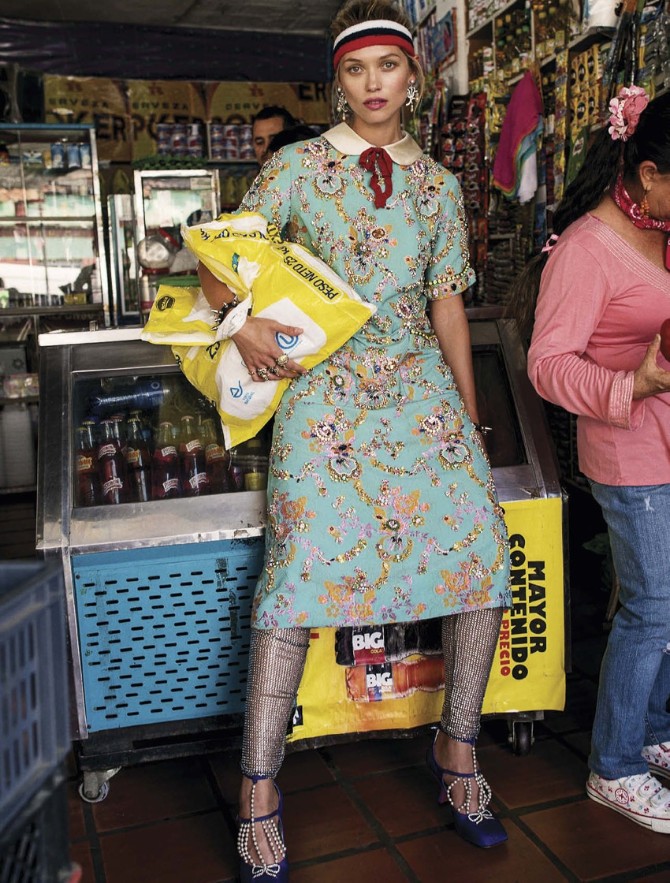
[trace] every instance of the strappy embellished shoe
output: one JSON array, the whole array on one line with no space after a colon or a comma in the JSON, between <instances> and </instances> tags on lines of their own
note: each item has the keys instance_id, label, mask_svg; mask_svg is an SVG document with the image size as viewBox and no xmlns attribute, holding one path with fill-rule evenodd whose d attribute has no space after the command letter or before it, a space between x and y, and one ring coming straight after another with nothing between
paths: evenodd
<instances>
[{"instance_id":1,"label":"strappy embellished shoe","mask_svg":"<svg viewBox=\"0 0 670 883\"><path fill-rule=\"evenodd\" d=\"M283 801L279 788L274 784L279 800L278 808L265 816L256 816L254 809L254 795L256 783L265 777L251 777L252 785L250 808L250 818L238 817L239 826L238 831L237 847L240 858L240 883L288 883L289 869L283 835L282 817ZM249 839L253 845L256 853L262 859L262 853L257 839L256 824L260 824L268 843L273 856L273 862L257 865L249 849Z\"/></svg>"},{"instance_id":2,"label":"strappy embellished shoe","mask_svg":"<svg viewBox=\"0 0 670 883\"><path fill-rule=\"evenodd\" d=\"M473 773L456 772L439 766L435 758L435 741L426 754L427 767L440 784L438 803L450 805L455 830L465 840L481 848L490 848L507 840L508 836L502 824L488 808L491 797L491 789L478 767L474 746L471 742L473 762ZM461 804L456 805L453 798L453 791L458 782L463 785L465 796ZM477 811L470 811L473 781L478 786ZM448 784L444 781L444 775L455 778Z\"/></svg>"}]
</instances>

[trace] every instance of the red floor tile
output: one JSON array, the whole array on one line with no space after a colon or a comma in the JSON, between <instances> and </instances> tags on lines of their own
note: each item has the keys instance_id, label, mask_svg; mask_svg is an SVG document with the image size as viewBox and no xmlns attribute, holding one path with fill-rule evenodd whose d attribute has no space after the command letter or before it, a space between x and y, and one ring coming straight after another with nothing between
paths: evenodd
<instances>
[{"instance_id":1,"label":"red floor tile","mask_svg":"<svg viewBox=\"0 0 670 883\"><path fill-rule=\"evenodd\" d=\"M431 743L432 735L427 729L425 733L409 739L403 738L363 739L344 744L331 746L324 750L342 775L349 777L391 770L423 763L426 749Z\"/></svg>"},{"instance_id":2,"label":"red floor tile","mask_svg":"<svg viewBox=\"0 0 670 883\"><path fill-rule=\"evenodd\" d=\"M70 842L74 842L87 837L84 819L84 804L78 793L78 782L70 780L67 784L68 814L68 832Z\"/></svg>"},{"instance_id":3,"label":"red floor tile","mask_svg":"<svg viewBox=\"0 0 670 883\"><path fill-rule=\"evenodd\" d=\"M480 849L462 840L453 830L414 839L398 845L398 849L410 866L420 883L445 883L449 881L461 881L467 883L528 883L535 880L544 883L557 883L566 879L512 821L504 823L510 838L507 842L491 849Z\"/></svg>"},{"instance_id":4,"label":"red floor tile","mask_svg":"<svg viewBox=\"0 0 670 883\"><path fill-rule=\"evenodd\" d=\"M563 736L564 741L579 753L584 758L584 762L586 763L591 747L591 730L567 734Z\"/></svg>"},{"instance_id":5,"label":"red floor tile","mask_svg":"<svg viewBox=\"0 0 670 883\"><path fill-rule=\"evenodd\" d=\"M357 780L354 784L355 790L391 837L400 837L433 828L439 828L446 823L446 809L437 805L438 784L426 769L413 767L400 770L393 770L384 775L373 775Z\"/></svg>"},{"instance_id":6,"label":"red floor tile","mask_svg":"<svg viewBox=\"0 0 670 883\"><path fill-rule=\"evenodd\" d=\"M516 756L506 749L498 748L485 749L478 753L481 768L492 788L494 796L509 808L528 806L583 794L587 773L584 763L567 748L553 740L536 740L528 756Z\"/></svg>"},{"instance_id":7,"label":"red floor tile","mask_svg":"<svg viewBox=\"0 0 670 883\"><path fill-rule=\"evenodd\" d=\"M300 790L333 783L333 776L318 751L306 750L288 754L283 764L277 782L283 794L287 794ZM217 784L225 800L233 807L237 807L241 773L239 753L223 753L210 756L208 760Z\"/></svg>"},{"instance_id":8,"label":"red floor tile","mask_svg":"<svg viewBox=\"0 0 670 883\"><path fill-rule=\"evenodd\" d=\"M404 883L408 879L389 854L382 850L375 850L358 855L339 859L328 862L321 862L308 867L296 869L291 868L291 883L342 883L346 881L350 883L373 883L377 881L381 883Z\"/></svg>"},{"instance_id":9,"label":"red floor tile","mask_svg":"<svg viewBox=\"0 0 670 883\"><path fill-rule=\"evenodd\" d=\"M70 846L69 854L71 861L77 863L81 869L82 873L81 878L81 883L95 883L95 876L93 862L90 848L87 842L81 842Z\"/></svg>"},{"instance_id":10,"label":"red floor tile","mask_svg":"<svg viewBox=\"0 0 670 883\"><path fill-rule=\"evenodd\" d=\"M341 787L333 785L320 787L311 791L287 795L285 801L284 823L287 847L293 861L301 861L329 855L335 855L353 849L362 849L377 843L379 839Z\"/></svg>"},{"instance_id":11,"label":"red floor tile","mask_svg":"<svg viewBox=\"0 0 670 883\"><path fill-rule=\"evenodd\" d=\"M281 789L287 794L302 789L321 785L332 784L333 780L333 775L320 752L311 750L303 750L287 754L278 778Z\"/></svg>"},{"instance_id":12,"label":"red floor tile","mask_svg":"<svg viewBox=\"0 0 670 883\"><path fill-rule=\"evenodd\" d=\"M184 758L168 761L157 762L124 768L111 779L109 794L103 801L92 805L97 830L101 832L138 825L212 808L216 805L216 799L203 773L203 768L199 758Z\"/></svg>"},{"instance_id":13,"label":"red floor tile","mask_svg":"<svg viewBox=\"0 0 670 883\"><path fill-rule=\"evenodd\" d=\"M534 833L581 881L589 881L616 874L630 874L639 869L650 868L664 862L670 863L670 836L651 832L628 820L616 812L585 798L581 801L534 813L524 814L523 821Z\"/></svg>"},{"instance_id":14,"label":"red floor tile","mask_svg":"<svg viewBox=\"0 0 670 883\"><path fill-rule=\"evenodd\" d=\"M210 767L222 796L229 805L237 806L240 779L240 757L239 752L222 752L207 756L206 761Z\"/></svg>"},{"instance_id":15,"label":"red floor tile","mask_svg":"<svg viewBox=\"0 0 670 883\"><path fill-rule=\"evenodd\" d=\"M234 842L220 813L204 814L121 832L103 835L100 840L106 878L106 883L221 883L235 880L238 864Z\"/></svg>"}]
</instances>

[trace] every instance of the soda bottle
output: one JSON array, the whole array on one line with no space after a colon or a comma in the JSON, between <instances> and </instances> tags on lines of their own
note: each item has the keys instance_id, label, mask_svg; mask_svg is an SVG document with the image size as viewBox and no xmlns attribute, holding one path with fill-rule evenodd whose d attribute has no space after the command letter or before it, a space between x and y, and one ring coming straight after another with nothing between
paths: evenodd
<instances>
[{"instance_id":1,"label":"soda bottle","mask_svg":"<svg viewBox=\"0 0 670 883\"><path fill-rule=\"evenodd\" d=\"M140 424L141 433L145 442L150 449L153 448L153 434L151 425L145 417L142 411L136 409L129 412L129 421L134 420L138 420Z\"/></svg>"},{"instance_id":2,"label":"soda bottle","mask_svg":"<svg viewBox=\"0 0 670 883\"><path fill-rule=\"evenodd\" d=\"M181 489L179 467L179 456L173 440L173 424L168 421L162 421L159 425L158 435L152 461L152 500L171 498L181 497Z\"/></svg>"},{"instance_id":3,"label":"soda bottle","mask_svg":"<svg viewBox=\"0 0 670 883\"><path fill-rule=\"evenodd\" d=\"M121 452L125 460L126 448L126 423L125 414L121 413L113 413L108 419L112 422L113 426L114 437L118 440Z\"/></svg>"},{"instance_id":4,"label":"soda bottle","mask_svg":"<svg viewBox=\"0 0 670 883\"><path fill-rule=\"evenodd\" d=\"M76 453L75 457L77 482L76 493L76 504L81 507L99 505L102 499L102 495L96 455L96 445L93 430L95 424L91 421L86 421L76 429Z\"/></svg>"},{"instance_id":5,"label":"soda bottle","mask_svg":"<svg viewBox=\"0 0 670 883\"><path fill-rule=\"evenodd\" d=\"M196 429L195 418L191 415L185 415L181 417L180 426L179 453L183 496L198 496L210 493L210 485L206 470L205 454L204 445Z\"/></svg>"},{"instance_id":6,"label":"soda bottle","mask_svg":"<svg viewBox=\"0 0 670 883\"><path fill-rule=\"evenodd\" d=\"M109 504L118 504L126 501L127 489L125 465L121 449L121 441L118 434L118 423L111 420L104 420L101 424L102 436L96 452L98 468L102 491L102 502Z\"/></svg>"},{"instance_id":7,"label":"soda bottle","mask_svg":"<svg viewBox=\"0 0 670 883\"><path fill-rule=\"evenodd\" d=\"M222 493L231 491L231 482L229 469L230 461L229 455L224 446L219 443L213 418L204 418L201 423L201 435L205 450L206 472L209 480L211 493Z\"/></svg>"},{"instance_id":8,"label":"soda bottle","mask_svg":"<svg viewBox=\"0 0 670 883\"><path fill-rule=\"evenodd\" d=\"M135 502L146 502L152 499L151 483L151 457L142 433L141 422L134 418L129 421L125 450L125 457L128 479L129 500Z\"/></svg>"}]
</instances>

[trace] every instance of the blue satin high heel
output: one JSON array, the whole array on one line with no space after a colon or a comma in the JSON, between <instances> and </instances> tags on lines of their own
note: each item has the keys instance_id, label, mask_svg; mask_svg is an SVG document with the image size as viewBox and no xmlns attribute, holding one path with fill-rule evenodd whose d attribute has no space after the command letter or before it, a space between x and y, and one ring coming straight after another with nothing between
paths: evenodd
<instances>
[{"instance_id":1,"label":"blue satin high heel","mask_svg":"<svg viewBox=\"0 0 670 883\"><path fill-rule=\"evenodd\" d=\"M240 883L289 883L289 868L283 836L282 816L283 808L283 799L279 788L274 784L279 800L278 808L269 814L262 816L256 816L254 810L254 795L256 783L264 777L251 776L252 784L250 808L250 819L238 817L239 825L237 843L238 853L240 857ZM255 828L255 824L260 824L264 832L273 855L273 862L256 865L249 849L249 839L253 845L257 855L262 857Z\"/></svg>"},{"instance_id":2,"label":"blue satin high heel","mask_svg":"<svg viewBox=\"0 0 670 883\"><path fill-rule=\"evenodd\" d=\"M440 784L438 803L450 805L453 822L456 831L464 840L482 848L490 848L507 840L508 836L502 824L487 807L491 799L491 789L479 770L473 742L471 743L473 760L473 773L462 773L440 767L435 758L435 741L426 754L426 762L430 771ZM465 793L464 801L458 807L454 802L452 794L454 786L459 782L463 785ZM478 787L477 811L469 811L473 781ZM454 777L453 781L448 784L443 780L445 775Z\"/></svg>"}]
</instances>

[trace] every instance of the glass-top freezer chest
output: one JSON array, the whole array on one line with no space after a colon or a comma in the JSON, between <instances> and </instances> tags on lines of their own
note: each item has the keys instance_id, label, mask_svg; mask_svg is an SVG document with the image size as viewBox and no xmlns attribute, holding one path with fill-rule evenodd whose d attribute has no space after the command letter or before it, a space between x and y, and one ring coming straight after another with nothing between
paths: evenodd
<instances>
[{"instance_id":1,"label":"glass-top freezer chest","mask_svg":"<svg viewBox=\"0 0 670 883\"><path fill-rule=\"evenodd\" d=\"M224 449L220 421L214 407L192 387L178 369L169 347L152 346L139 340L140 328L85 333L41 336L42 380L45 385L40 431L40 471L38 541L42 549L130 548L145 544L148 538L159 544L190 542L204 536L224 536L228 529L261 533L263 520L263 494L267 481L268 430L233 450Z\"/></svg>"}]
</instances>

